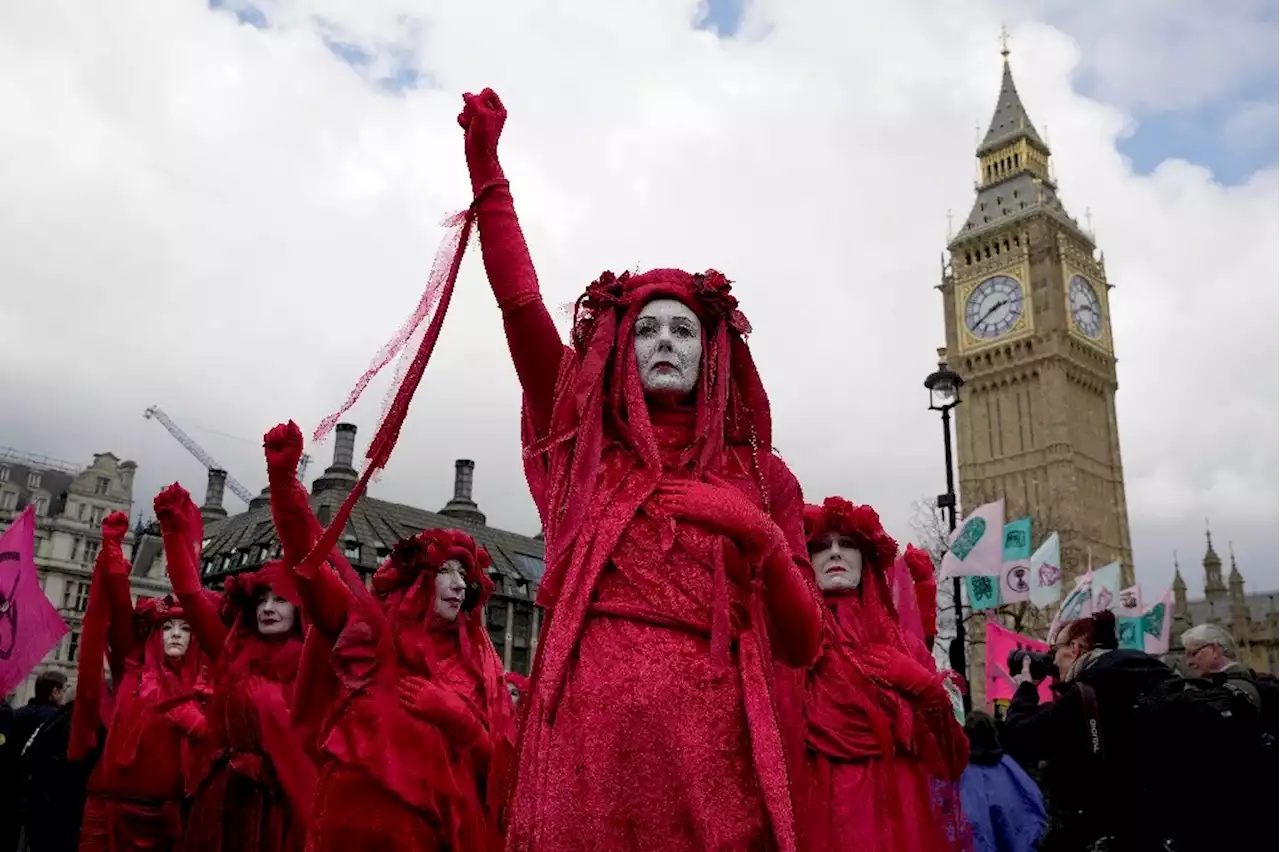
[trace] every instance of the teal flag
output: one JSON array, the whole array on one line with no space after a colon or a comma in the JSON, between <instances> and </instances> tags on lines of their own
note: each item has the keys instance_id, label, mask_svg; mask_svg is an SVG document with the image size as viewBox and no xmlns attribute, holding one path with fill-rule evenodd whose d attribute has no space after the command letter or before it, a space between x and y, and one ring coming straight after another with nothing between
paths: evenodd
<instances>
[{"instance_id":1,"label":"teal flag","mask_svg":"<svg viewBox=\"0 0 1280 852\"><path fill-rule=\"evenodd\" d=\"M1118 644L1121 649L1144 651L1144 626L1142 617L1136 617L1120 616L1116 620Z\"/></svg>"},{"instance_id":2,"label":"teal flag","mask_svg":"<svg viewBox=\"0 0 1280 852\"><path fill-rule=\"evenodd\" d=\"M970 606L975 611L992 610L1001 604L1000 590L1000 576L976 575L965 577Z\"/></svg>"},{"instance_id":3,"label":"teal flag","mask_svg":"<svg viewBox=\"0 0 1280 852\"><path fill-rule=\"evenodd\" d=\"M1007 562L1029 560L1032 555L1032 521L1030 517L1026 517L1005 524L1003 530L1004 539L1003 544L1003 560Z\"/></svg>"}]
</instances>

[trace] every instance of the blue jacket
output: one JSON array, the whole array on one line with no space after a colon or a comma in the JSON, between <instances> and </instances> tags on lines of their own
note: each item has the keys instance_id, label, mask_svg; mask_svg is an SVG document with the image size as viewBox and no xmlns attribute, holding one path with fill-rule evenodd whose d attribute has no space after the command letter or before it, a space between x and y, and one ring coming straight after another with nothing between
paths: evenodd
<instances>
[{"instance_id":1,"label":"blue jacket","mask_svg":"<svg viewBox=\"0 0 1280 852\"><path fill-rule=\"evenodd\" d=\"M995 764L973 762L966 768L960 780L962 804L972 829L975 852L1034 852L1045 828L1046 814L1043 796L1036 784L1012 758L1002 755Z\"/></svg>"}]
</instances>

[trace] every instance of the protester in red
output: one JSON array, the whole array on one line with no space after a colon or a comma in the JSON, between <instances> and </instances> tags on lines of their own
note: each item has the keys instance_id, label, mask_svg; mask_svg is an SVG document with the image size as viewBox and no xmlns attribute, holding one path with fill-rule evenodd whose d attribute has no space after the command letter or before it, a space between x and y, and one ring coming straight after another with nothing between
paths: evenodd
<instances>
[{"instance_id":1,"label":"protester in red","mask_svg":"<svg viewBox=\"0 0 1280 852\"><path fill-rule=\"evenodd\" d=\"M521 742L508 849L563 852L650 849L669 851L794 849L794 831L783 745L770 692L773 652L794 665L809 665L818 647L821 612L807 585L799 485L772 449L769 404L744 337L750 329L723 274L660 269L637 275L602 273L577 303L570 347L563 345L545 306L496 150L507 112L489 90L465 97L462 124L486 271L500 307L515 367L524 390L524 443L530 487L545 527L547 565L538 600L548 613L529 691L521 697Z\"/></svg>"},{"instance_id":2,"label":"protester in red","mask_svg":"<svg viewBox=\"0 0 1280 852\"><path fill-rule=\"evenodd\" d=\"M896 559L897 543L884 531L874 509L831 496L820 506L806 507L805 522L809 553L817 582L825 597L827 611L821 656L809 674L806 706L807 766L797 783L803 803L798 818L804 848L815 850L855 848L869 852L937 852L967 848L968 840L956 784L968 761L968 740L954 716L940 674L922 664L899 629L886 576Z\"/></svg>"},{"instance_id":3,"label":"protester in red","mask_svg":"<svg viewBox=\"0 0 1280 852\"><path fill-rule=\"evenodd\" d=\"M162 531L168 574L198 640L214 661L213 694L208 709L207 754L185 831L186 852L296 852L303 848L315 781L315 767L291 725L289 711L302 652L305 625L297 606L297 592L289 572L275 561L257 571L227 578L220 604L200 586L198 563L203 528L199 513L186 491L175 483L157 496L154 506Z\"/></svg>"},{"instance_id":4,"label":"protester in red","mask_svg":"<svg viewBox=\"0 0 1280 852\"><path fill-rule=\"evenodd\" d=\"M300 690L297 701L318 716L317 743L322 760L309 843L313 852L453 850L500 850L508 767L514 756L515 721L500 661L480 617L492 589L490 555L467 534L457 530L429 530L397 544L387 562L373 575L371 595L349 566L336 558L344 582L328 563L302 564L322 530L294 473L302 452L302 435L293 423L275 427L265 438L273 514L288 565L295 565L299 592L314 628L307 656L321 649L336 680Z\"/></svg>"},{"instance_id":5,"label":"protester in red","mask_svg":"<svg viewBox=\"0 0 1280 852\"><path fill-rule=\"evenodd\" d=\"M99 726L108 721L104 748L89 780L79 847L84 852L160 852L177 848L181 837L181 805L193 768L198 742L206 727L204 712L206 660L193 638L182 608L174 598L130 600L130 566L121 545L129 529L129 516L118 512L105 518L81 636L77 698L73 710L69 760L80 760L97 745ZM104 721L104 653L109 662L115 693L114 709Z\"/></svg>"}]
</instances>

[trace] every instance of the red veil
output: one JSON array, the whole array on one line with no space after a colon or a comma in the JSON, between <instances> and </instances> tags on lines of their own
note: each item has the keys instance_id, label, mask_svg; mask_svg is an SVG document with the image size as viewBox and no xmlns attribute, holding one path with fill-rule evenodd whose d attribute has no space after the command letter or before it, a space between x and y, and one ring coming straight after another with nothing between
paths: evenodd
<instances>
[{"instance_id":1,"label":"red veil","mask_svg":"<svg viewBox=\"0 0 1280 852\"><path fill-rule=\"evenodd\" d=\"M925 852L965 848L968 841L956 783L967 762L967 741L953 715L939 675L910 697L887 678L881 659L909 658L915 668L935 669L922 643L901 629L890 585L898 544L885 532L874 509L831 496L822 505L805 507L806 534L811 546L833 532L852 537L863 557L863 573L857 590L828 593L822 656L809 674L805 715L809 760L800 825L811 849L837 848L858 836L873 850Z\"/></svg>"}]
</instances>

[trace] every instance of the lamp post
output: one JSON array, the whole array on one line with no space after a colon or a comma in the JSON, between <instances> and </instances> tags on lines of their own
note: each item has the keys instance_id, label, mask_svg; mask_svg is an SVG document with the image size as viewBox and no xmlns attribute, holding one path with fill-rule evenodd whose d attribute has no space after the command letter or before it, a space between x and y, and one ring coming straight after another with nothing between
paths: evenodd
<instances>
[{"instance_id":1,"label":"lamp post","mask_svg":"<svg viewBox=\"0 0 1280 852\"><path fill-rule=\"evenodd\" d=\"M946 348L938 348L938 369L925 378L924 385L929 392L929 410L941 412L946 473L946 493L937 496L937 505L947 512L949 533L954 533L957 526L956 500L951 439L951 411L961 403L959 392L964 383L963 377L947 367ZM965 648L966 632L962 609L961 582L958 576L952 578L953 599L956 633L949 653L952 668L963 675L968 683L967 653ZM971 708L971 693L967 689L964 696L964 708L967 713Z\"/></svg>"}]
</instances>

